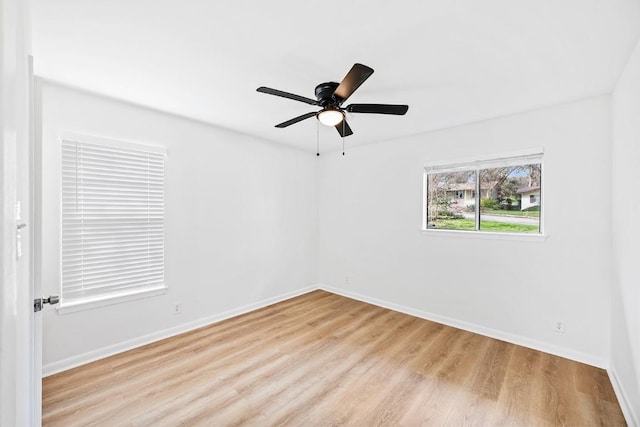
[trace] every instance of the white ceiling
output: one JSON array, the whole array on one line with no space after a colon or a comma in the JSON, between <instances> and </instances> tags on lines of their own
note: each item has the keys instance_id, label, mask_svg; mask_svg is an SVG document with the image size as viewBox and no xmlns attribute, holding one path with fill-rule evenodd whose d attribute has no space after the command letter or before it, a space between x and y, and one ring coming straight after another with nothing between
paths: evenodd
<instances>
[{"instance_id":1,"label":"white ceiling","mask_svg":"<svg viewBox=\"0 0 640 427\"><path fill-rule=\"evenodd\" d=\"M314 86L324 81L340 81L355 61L371 66L376 71L347 102L406 103L411 107L405 117L355 114L348 119L355 133L345 141L353 145L384 140L610 92L640 34L640 1L634 0L422 0L402 1L326 0L319 2L284 0L31 0L35 73L47 79L275 141L315 151L316 119L309 119L285 129L273 128L277 123L313 110L313 106L255 92L262 85L314 98ZM334 128L321 128L321 145L331 148L342 141Z\"/></svg>"}]
</instances>

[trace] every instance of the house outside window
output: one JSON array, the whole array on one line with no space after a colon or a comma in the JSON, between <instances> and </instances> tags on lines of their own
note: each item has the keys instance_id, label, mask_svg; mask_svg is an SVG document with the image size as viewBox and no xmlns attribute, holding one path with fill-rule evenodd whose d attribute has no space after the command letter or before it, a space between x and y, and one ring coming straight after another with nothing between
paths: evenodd
<instances>
[{"instance_id":1,"label":"house outside window","mask_svg":"<svg viewBox=\"0 0 640 427\"><path fill-rule=\"evenodd\" d=\"M541 198L541 190L540 186L533 185L524 187L518 189L517 192L521 197L522 200L521 205L521 210L530 210L539 207Z\"/></svg>"},{"instance_id":2,"label":"house outside window","mask_svg":"<svg viewBox=\"0 0 640 427\"><path fill-rule=\"evenodd\" d=\"M541 206L542 194L542 153L523 156L511 157L457 164L430 165L425 167L425 186L424 203L425 209L424 228L430 230L440 230L532 234L542 234Z\"/></svg>"}]
</instances>

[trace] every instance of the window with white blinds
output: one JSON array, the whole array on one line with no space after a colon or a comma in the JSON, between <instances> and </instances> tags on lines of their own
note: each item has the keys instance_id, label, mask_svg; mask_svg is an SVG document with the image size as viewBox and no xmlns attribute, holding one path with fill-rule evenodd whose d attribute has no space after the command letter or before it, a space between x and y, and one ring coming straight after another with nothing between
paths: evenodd
<instances>
[{"instance_id":1,"label":"window with white blinds","mask_svg":"<svg viewBox=\"0 0 640 427\"><path fill-rule=\"evenodd\" d=\"M61 247L62 305L116 298L127 295L141 294L165 288L164 279L164 165L165 153L157 148L120 143L74 141L62 139L62 243Z\"/></svg>"}]
</instances>

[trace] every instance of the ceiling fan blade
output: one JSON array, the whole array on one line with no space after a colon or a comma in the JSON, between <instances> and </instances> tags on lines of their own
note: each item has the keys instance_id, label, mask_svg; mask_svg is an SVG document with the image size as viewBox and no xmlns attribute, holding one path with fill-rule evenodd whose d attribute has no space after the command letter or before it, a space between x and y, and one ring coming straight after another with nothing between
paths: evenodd
<instances>
[{"instance_id":1,"label":"ceiling fan blade","mask_svg":"<svg viewBox=\"0 0 640 427\"><path fill-rule=\"evenodd\" d=\"M408 105L377 104L351 104L344 109L347 111L353 113L368 113L381 114L404 115L408 110Z\"/></svg>"},{"instance_id":2,"label":"ceiling fan blade","mask_svg":"<svg viewBox=\"0 0 640 427\"><path fill-rule=\"evenodd\" d=\"M374 70L371 68L362 64L356 63L347 74L334 92L334 96L342 100L342 103L351 96L356 89L373 74Z\"/></svg>"},{"instance_id":3,"label":"ceiling fan blade","mask_svg":"<svg viewBox=\"0 0 640 427\"><path fill-rule=\"evenodd\" d=\"M346 120L345 118L344 120L339 123L335 125L335 127L338 131L341 137L344 137L349 136L353 134L353 132Z\"/></svg>"},{"instance_id":4,"label":"ceiling fan blade","mask_svg":"<svg viewBox=\"0 0 640 427\"><path fill-rule=\"evenodd\" d=\"M281 123L275 126L275 127L280 128L284 128L301 121L309 118L312 117L316 116L317 112L310 112L308 113L307 113L289 120Z\"/></svg>"},{"instance_id":5,"label":"ceiling fan blade","mask_svg":"<svg viewBox=\"0 0 640 427\"><path fill-rule=\"evenodd\" d=\"M313 99L297 95L282 91L266 87L258 87L257 91L263 93L282 97L306 103L312 105L319 105L318 101Z\"/></svg>"}]
</instances>

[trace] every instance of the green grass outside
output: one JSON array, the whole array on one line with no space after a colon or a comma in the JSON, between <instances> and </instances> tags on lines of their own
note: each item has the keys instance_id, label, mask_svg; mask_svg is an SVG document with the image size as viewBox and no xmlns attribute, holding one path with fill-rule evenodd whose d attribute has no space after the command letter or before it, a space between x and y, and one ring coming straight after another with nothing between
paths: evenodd
<instances>
[{"instance_id":1,"label":"green grass outside","mask_svg":"<svg viewBox=\"0 0 640 427\"><path fill-rule=\"evenodd\" d=\"M485 214L498 215L515 216L524 217L539 218L540 212L538 211L528 211L512 210L490 209L484 208L480 211Z\"/></svg>"},{"instance_id":2,"label":"green grass outside","mask_svg":"<svg viewBox=\"0 0 640 427\"><path fill-rule=\"evenodd\" d=\"M463 230L475 230L475 221L470 219L464 219L448 219L438 220L434 221L436 229Z\"/></svg>"},{"instance_id":3,"label":"green grass outside","mask_svg":"<svg viewBox=\"0 0 640 427\"><path fill-rule=\"evenodd\" d=\"M529 225L505 223L494 221L481 221L480 227L481 231L513 232L522 233L539 233L538 225ZM475 230L475 221L471 219L448 219L444 220L435 220L436 229L457 230Z\"/></svg>"}]
</instances>

